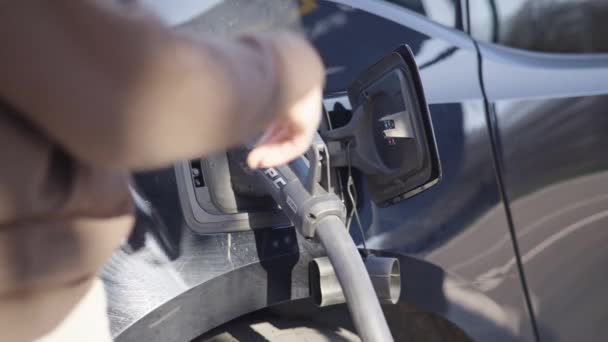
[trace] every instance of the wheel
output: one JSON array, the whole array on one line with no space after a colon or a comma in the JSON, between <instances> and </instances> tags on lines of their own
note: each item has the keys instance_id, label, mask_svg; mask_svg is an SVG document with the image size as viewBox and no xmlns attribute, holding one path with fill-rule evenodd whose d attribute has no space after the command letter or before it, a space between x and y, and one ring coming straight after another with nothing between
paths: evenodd
<instances>
[{"instance_id":1,"label":"wheel","mask_svg":"<svg viewBox=\"0 0 608 342\"><path fill-rule=\"evenodd\" d=\"M259 311L236 319L208 332L192 342L235 342L239 341L258 342L349 342L361 341L356 334L345 305L338 305L326 308L317 308L308 300L292 302ZM454 342L471 341L463 332L451 323L433 314L421 311L411 306L403 304L385 307L385 313L394 337L396 341Z\"/></svg>"}]
</instances>

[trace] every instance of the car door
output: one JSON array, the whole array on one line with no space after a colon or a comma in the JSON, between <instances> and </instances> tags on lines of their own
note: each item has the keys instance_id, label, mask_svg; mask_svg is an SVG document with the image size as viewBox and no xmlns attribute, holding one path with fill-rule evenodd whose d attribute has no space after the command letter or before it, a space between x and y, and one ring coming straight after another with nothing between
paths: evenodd
<instances>
[{"instance_id":1,"label":"car door","mask_svg":"<svg viewBox=\"0 0 608 342\"><path fill-rule=\"evenodd\" d=\"M603 341L608 338L608 327L605 323L608 312L608 302L604 292L608 285L608 229L608 160L606 152L608 140L608 42L604 33L608 31L608 4L604 1L505 1L470 0L471 32L479 41L484 89L488 100L489 116L509 217L517 239L519 260L513 259L490 272L500 274L514 268L521 261L541 341L568 341L572 340Z\"/></svg>"}]
</instances>

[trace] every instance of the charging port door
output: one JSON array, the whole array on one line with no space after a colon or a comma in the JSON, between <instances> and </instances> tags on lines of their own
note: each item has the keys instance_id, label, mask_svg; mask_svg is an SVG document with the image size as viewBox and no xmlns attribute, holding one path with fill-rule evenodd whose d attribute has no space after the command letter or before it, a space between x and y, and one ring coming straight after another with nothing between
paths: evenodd
<instances>
[{"instance_id":1,"label":"charging port door","mask_svg":"<svg viewBox=\"0 0 608 342\"><path fill-rule=\"evenodd\" d=\"M414 195L438 183L441 177L441 169L430 116L417 66L411 51L407 46L402 46L363 72L348 89L348 96L353 110L351 120L344 126L325 133L324 137L329 147L333 166L351 166L361 172L366 178L369 192L375 203L381 206L389 205Z\"/></svg>"}]
</instances>

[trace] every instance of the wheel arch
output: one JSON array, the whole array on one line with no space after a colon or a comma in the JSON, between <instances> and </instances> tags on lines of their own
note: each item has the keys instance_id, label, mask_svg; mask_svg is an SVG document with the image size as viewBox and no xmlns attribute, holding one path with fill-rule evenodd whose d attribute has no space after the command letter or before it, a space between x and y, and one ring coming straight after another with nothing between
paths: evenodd
<instances>
[{"instance_id":1,"label":"wheel arch","mask_svg":"<svg viewBox=\"0 0 608 342\"><path fill-rule=\"evenodd\" d=\"M308 298L308 277L307 266L310 258L300 258L293 268L289 281L284 277L277 281L269 266L283 265L291 263L296 255L284 255L278 257L254 263L229 271L190 288L167 301L135 321L115 336L116 342L137 341L163 341L179 339L189 341L212 329L244 315L282 303ZM468 282L455 278L439 267L426 261L403 255L397 255L390 253L381 253L398 257L401 263L402 275L402 293L400 302L434 314L452 323L474 340L487 340L504 341L515 340L516 332L511 330L517 327L508 309L500 306L498 302L474 287Z\"/></svg>"}]
</instances>

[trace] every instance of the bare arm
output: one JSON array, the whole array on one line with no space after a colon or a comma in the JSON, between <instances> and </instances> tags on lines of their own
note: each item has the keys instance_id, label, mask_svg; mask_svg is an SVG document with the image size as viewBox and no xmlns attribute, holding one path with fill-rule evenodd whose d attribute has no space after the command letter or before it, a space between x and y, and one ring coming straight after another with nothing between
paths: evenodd
<instances>
[{"instance_id":1,"label":"bare arm","mask_svg":"<svg viewBox=\"0 0 608 342\"><path fill-rule=\"evenodd\" d=\"M249 140L310 93L318 93L323 79L321 62L312 48L304 41L290 34L270 34L233 41L219 41L207 36L195 41L166 28L160 21L136 5L102 0L22 0L1 2L0 11L0 97L22 111L27 118L79 159L108 166L137 169L161 166L177 160L204 155Z\"/></svg>"}]
</instances>

